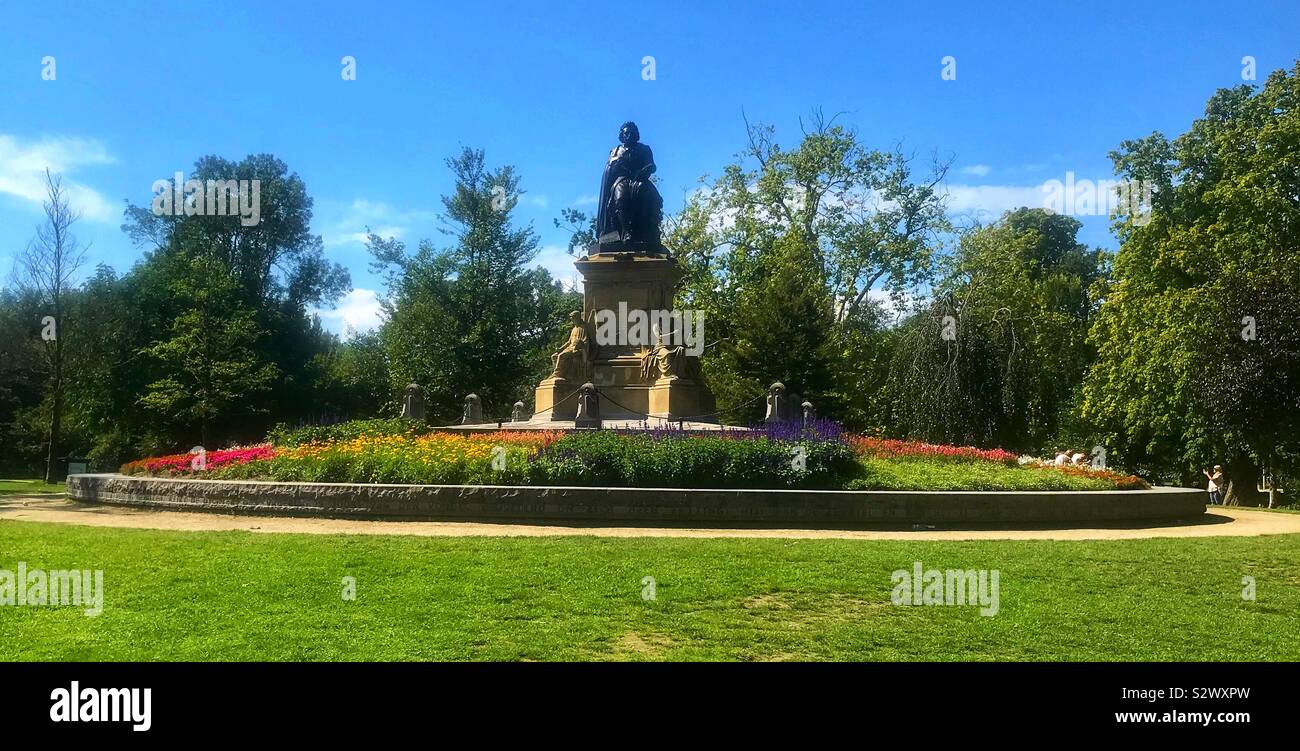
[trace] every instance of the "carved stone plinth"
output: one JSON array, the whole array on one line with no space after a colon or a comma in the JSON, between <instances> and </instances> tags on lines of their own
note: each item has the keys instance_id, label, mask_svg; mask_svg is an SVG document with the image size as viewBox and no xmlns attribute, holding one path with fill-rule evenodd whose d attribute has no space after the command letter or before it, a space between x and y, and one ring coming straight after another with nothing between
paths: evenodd
<instances>
[{"instance_id":1,"label":"carved stone plinth","mask_svg":"<svg viewBox=\"0 0 1300 751\"><path fill-rule=\"evenodd\" d=\"M536 389L535 396L535 409L538 418L554 420L573 420L576 414L577 400L576 393L581 385L573 383L563 378L552 377L543 380Z\"/></svg>"},{"instance_id":2,"label":"carved stone plinth","mask_svg":"<svg viewBox=\"0 0 1300 751\"><path fill-rule=\"evenodd\" d=\"M675 260L665 253L605 252L602 246L574 263L584 279L584 307L573 331L586 334L593 344L590 354L590 380L600 393L600 411L604 419L637 419L645 415L674 420L705 415L714 411L714 400L699 374L698 358L686 353L682 347L661 346L650 329L640 341L624 328L622 340L600 336L595 324L602 310L624 319L633 311L671 311L681 272ZM556 420L574 420L578 399L573 395L584 383L559 371L541 382L536 390L536 409L540 417ZM582 348L574 343L583 337L570 336L569 352ZM577 356L565 355L562 362L578 362ZM701 420L716 422L711 416Z\"/></svg>"}]
</instances>

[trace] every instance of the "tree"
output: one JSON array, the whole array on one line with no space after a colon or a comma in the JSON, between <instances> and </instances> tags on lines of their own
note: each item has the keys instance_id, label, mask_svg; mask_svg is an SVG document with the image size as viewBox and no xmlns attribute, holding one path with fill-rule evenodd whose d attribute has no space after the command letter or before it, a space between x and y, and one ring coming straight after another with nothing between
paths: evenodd
<instances>
[{"instance_id":1,"label":"tree","mask_svg":"<svg viewBox=\"0 0 1300 751\"><path fill-rule=\"evenodd\" d=\"M258 311L269 311L285 303L294 308L331 302L351 286L346 270L324 258L321 238L310 231L313 204L303 180L279 159L269 154L251 155L238 162L211 155L198 159L186 181L201 182L207 192L209 184L233 181L249 188L238 200L255 211L243 216L233 213L229 204L225 214L188 213L173 204L171 214L154 207L129 206L125 211L126 221L122 228L136 244L166 252L181 248L214 256L238 280L242 295Z\"/></svg>"},{"instance_id":2,"label":"tree","mask_svg":"<svg viewBox=\"0 0 1300 751\"><path fill-rule=\"evenodd\" d=\"M271 423L299 419L320 411L322 405L312 387L321 377L318 357L338 344L311 316L311 307L329 305L352 285L346 270L324 257L322 239L311 232L313 202L302 179L279 159L266 153L234 161L215 156L200 157L187 179L199 182L205 190L232 181L241 188L236 203L245 214L233 211L229 200L226 213L187 211L185 206L128 206L123 230L138 244L147 248L145 257L122 282L142 321L131 354L173 338L176 319L194 312L170 292L177 285L190 285L194 259L208 259L234 282L230 299L241 319L248 312L259 335L253 338L254 372L274 372L275 378L268 386L245 395L239 420L209 419L209 428L221 431L208 440L248 440L264 434ZM171 422L171 413L140 409L140 405L117 405L126 412L134 406L141 424L136 440L181 443L193 422ZM153 370L139 387L143 389L167 375L159 370L162 361L155 359L149 365ZM158 191L155 203L166 193Z\"/></svg>"},{"instance_id":3,"label":"tree","mask_svg":"<svg viewBox=\"0 0 1300 751\"><path fill-rule=\"evenodd\" d=\"M1079 221L1039 209L1022 208L1008 212L995 224L968 230L935 287L931 303L900 328L889 385L893 428L899 433L927 440L995 446L1035 452L1060 439L1074 409L1084 373L1093 356L1086 334L1098 304L1091 290L1105 272L1105 256L1076 242ZM1067 436L1078 443L1078 434Z\"/></svg>"},{"instance_id":4,"label":"tree","mask_svg":"<svg viewBox=\"0 0 1300 751\"><path fill-rule=\"evenodd\" d=\"M816 267L814 249L799 228L794 228L777 242L770 257L764 259L765 269L760 282L742 291L734 316L735 334L729 346L717 352L717 376L711 383L720 399L733 404L750 404L749 409L732 417L756 419L762 416L764 406L761 397L773 381L783 382L789 394L798 394L813 401L824 412L835 412L831 401L835 396L834 369L838 354L832 297Z\"/></svg>"},{"instance_id":5,"label":"tree","mask_svg":"<svg viewBox=\"0 0 1300 751\"><path fill-rule=\"evenodd\" d=\"M1146 223L1127 216L1115 224L1121 241L1111 282L1091 333L1099 355L1087 378L1082 414L1106 432L1116 452L1131 458L1131 463L1173 468L1176 479L1201 481L1199 470L1217 462L1226 466L1230 499L1245 495L1264 465L1293 478L1300 474L1297 389L1296 298L1300 291L1300 105L1300 62L1289 71L1274 71L1260 89L1246 86L1216 91L1188 132L1171 141L1159 133L1122 144L1111 156L1120 175L1153 184L1152 210Z\"/></svg>"},{"instance_id":6,"label":"tree","mask_svg":"<svg viewBox=\"0 0 1300 751\"><path fill-rule=\"evenodd\" d=\"M155 358L163 368L164 376L150 384L140 402L168 417L198 423L202 446L211 446L211 423L217 417L230 415L236 405L249 405L251 396L267 390L276 373L274 365L258 361L256 346L262 333L257 327L253 312L240 304L238 282L216 257L196 256L189 263L190 273L174 282L171 291L184 305L184 311L173 321L170 337L145 349L143 353Z\"/></svg>"},{"instance_id":7,"label":"tree","mask_svg":"<svg viewBox=\"0 0 1300 751\"><path fill-rule=\"evenodd\" d=\"M44 204L45 222L38 228L36 236L19 257L20 283L35 290L46 313L42 323L42 338L49 344L42 349L47 362L46 392L49 405L45 482L52 483L58 479L65 391L65 336L67 332L68 300L72 279L83 263L89 246L82 245L72 233L72 227L80 217L80 212L71 208L60 176L53 176L47 168L45 174L46 200Z\"/></svg>"},{"instance_id":8,"label":"tree","mask_svg":"<svg viewBox=\"0 0 1300 751\"><path fill-rule=\"evenodd\" d=\"M511 216L520 196L519 179L511 166L488 170L481 150L466 149L446 163L456 179L452 194L443 198L445 233L455 240L451 247L439 250L428 240L421 241L416 254L408 255L402 242L370 235L369 245L377 269L386 274L388 321L381 332L395 391L409 382L419 383L425 390L430 415L446 419L459 415L461 399L472 391L480 396L487 416L508 414L514 401L528 396L539 378L539 368L555 341L568 312L582 305L577 294L564 291L544 270L527 268L537 253L538 239L531 227L515 227Z\"/></svg>"},{"instance_id":9,"label":"tree","mask_svg":"<svg viewBox=\"0 0 1300 751\"><path fill-rule=\"evenodd\" d=\"M1300 286L1284 286L1281 280L1267 276L1243 279L1241 283L1227 288L1215 299L1213 327L1221 333L1214 349L1224 364L1213 362L1196 370L1192 381L1195 393L1205 409L1208 431L1226 446L1244 447L1248 456L1261 465L1260 470L1271 475L1293 471L1300 463L1295 436L1300 433ZM1254 477L1238 474L1231 493L1237 499L1251 497ZM1278 504L1279 476L1267 488L1269 508Z\"/></svg>"},{"instance_id":10,"label":"tree","mask_svg":"<svg viewBox=\"0 0 1300 751\"><path fill-rule=\"evenodd\" d=\"M25 476L39 474L38 467L44 465L48 423L40 406L45 402L46 368L42 342L39 338L40 320L48 309L41 304L39 295L34 288L0 289L0 469ZM32 430L31 422L39 423Z\"/></svg>"},{"instance_id":11,"label":"tree","mask_svg":"<svg viewBox=\"0 0 1300 751\"><path fill-rule=\"evenodd\" d=\"M396 416L398 406L392 387L387 356L379 333L375 331L359 334L316 355L314 366L319 373L311 388L323 407L343 416L355 419L385 415Z\"/></svg>"},{"instance_id":12,"label":"tree","mask_svg":"<svg viewBox=\"0 0 1300 751\"><path fill-rule=\"evenodd\" d=\"M786 150L776 142L774 128L746 123L748 144L737 161L725 167L721 177L691 195L682 211L670 223L664 242L683 264L684 282L677 306L703 311L715 350L705 351L704 370L711 384L718 384L719 407L733 410L752 389L731 389L725 384L755 377L727 371L736 358L723 353L739 346L743 332L736 317L750 291L760 289L783 244L798 241L803 262L830 300L831 316L823 336L807 345L838 347L831 400L863 416L878 384L856 380L871 374L852 357L875 351L881 318L877 297L890 296L899 299L931 276L938 237L948 226L939 187L948 165L936 162L925 179L913 180L911 159L896 149L889 153L867 149L852 131L816 113L796 149ZM816 351L793 352L770 337L757 359L819 360Z\"/></svg>"}]
</instances>

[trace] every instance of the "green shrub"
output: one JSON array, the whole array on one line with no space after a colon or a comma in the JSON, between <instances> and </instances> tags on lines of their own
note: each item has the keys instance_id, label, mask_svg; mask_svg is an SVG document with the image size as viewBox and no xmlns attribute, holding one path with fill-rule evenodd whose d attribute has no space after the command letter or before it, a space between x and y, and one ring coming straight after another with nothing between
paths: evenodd
<instances>
[{"instance_id":1,"label":"green shrub","mask_svg":"<svg viewBox=\"0 0 1300 751\"><path fill-rule=\"evenodd\" d=\"M275 426L269 433L267 439L272 445L279 447L294 447L311 443L322 443L352 440L356 438L395 435L415 436L427 434L435 430L424 422L398 418L356 420L332 425L291 428L282 423Z\"/></svg>"},{"instance_id":2,"label":"green shrub","mask_svg":"<svg viewBox=\"0 0 1300 751\"><path fill-rule=\"evenodd\" d=\"M720 488L839 488L860 470L851 448L839 442L811 441L799 442L696 436L685 438L661 438L619 435L608 431L564 436L541 452L529 465L528 484L627 487ZM796 466L796 451L803 450L803 469Z\"/></svg>"}]
</instances>

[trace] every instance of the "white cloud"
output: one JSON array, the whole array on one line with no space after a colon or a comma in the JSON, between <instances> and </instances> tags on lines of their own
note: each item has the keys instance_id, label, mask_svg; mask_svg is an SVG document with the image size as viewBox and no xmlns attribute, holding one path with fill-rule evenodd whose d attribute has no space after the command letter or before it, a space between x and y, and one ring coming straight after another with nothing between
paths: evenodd
<instances>
[{"instance_id":1,"label":"white cloud","mask_svg":"<svg viewBox=\"0 0 1300 751\"><path fill-rule=\"evenodd\" d=\"M562 282L566 289L581 290L581 278L574 264L575 257L569 253L565 247L557 245L548 245L541 248L533 263L534 267L541 267L547 270L553 278Z\"/></svg>"},{"instance_id":2,"label":"white cloud","mask_svg":"<svg viewBox=\"0 0 1300 751\"><path fill-rule=\"evenodd\" d=\"M981 177L987 176L991 171L991 167L983 164L978 164L964 167L960 170L961 174L971 175Z\"/></svg>"},{"instance_id":3,"label":"white cloud","mask_svg":"<svg viewBox=\"0 0 1300 751\"><path fill-rule=\"evenodd\" d=\"M522 199L524 203L540 208L546 208L549 204L549 198L545 195L540 195L530 196L526 194Z\"/></svg>"},{"instance_id":4,"label":"white cloud","mask_svg":"<svg viewBox=\"0 0 1300 751\"><path fill-rule=\"evenodd\" d=\"M354 288L333 310L317 309L312 311L326 322L333 322L337 325L332 327L344 334L345 338L376 329L383 321L383 311L376 291L362 288Z\"/></svg>"},{"instance_id":5,"label":"white cloud","mask_svg":"<svg viewBox=\"0 0 1300 751\"><path fill-rule=\"evenodd\" d=\"M947 186L948 210L956 213L967 212L995 219L999 217L1006 211L1022 207L1038 208L1043 207L1046 195L1041 185L1023 186L953 184Z\"/></svg>"},{"instance_id":6,"label":"white cloud","mask_svg":"<svg viewBox=\"0 0 1300 751\"><path fill-rule=\"evenodd\" d=\"M420 210L402 211L382 202L374 202L363 199L356 199L346 206L337 220L330 222L322 232L323 241L326 246L353 244L364 245L367 239L366 226L370 227L373 232L385 238L401 238L407 235L412 224L432 222L437 218L434 212Z\"/></svg>"},{"instance_id":7,"label":"white cloud","mask_svg":"<svg viewBox=\"0 0 1300 751\"><path fill-rule=\"evenodd\" d=\"M368 239L368 233L363 231L340 234L332 234L326 235L323 241L324 245L331 246L354 243L364 245ZM401 239L406 232L406 228L399 226L389 226L385 227L370 227L373 233L383 238Z\"/></svg>"},{"instance_id":8,"label":"white cloud","mask_svg":"<svg viewBox=\"0 0 1300 751\"><path fill-rule=\"evenodd\" d=\"M598 196L591 194L587 194L578 197L573 203L574 206L580 206L595 205L598 201Z\"/></svg>"},{"instance_id":9,"label":"white cloud","mask_svg":"<svg viewBox=\"0 0 1300 751\"><path fill-rule=\"evenodd\" d=\"M44 173L47 168L51 173L62 176L70 205L89 221L114 222L120 218L120 212L99 192L72 178L72 174L80 168L114 164L116 160L99 140L70 137L57 137L47 136L36 142L20 142L16 137L0 134L0 193L16 197L28 203L34 209L39 210L47 196L44 184Z\"/></svg>"}]
</instances>

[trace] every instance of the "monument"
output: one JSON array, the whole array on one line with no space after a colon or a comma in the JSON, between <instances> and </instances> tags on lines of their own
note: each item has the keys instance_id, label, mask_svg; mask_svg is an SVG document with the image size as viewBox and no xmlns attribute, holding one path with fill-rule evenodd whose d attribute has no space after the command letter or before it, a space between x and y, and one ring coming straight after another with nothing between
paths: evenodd
<instances>
[{"instance_id":1,"label":"monument","mask_svg":"<svg viewBox=\"0 0 1300 751\"><path fill-rule=\"evenodd\" d=\"M536 420L571 421L577 417L579 390L590 381L599 395L598 412L604 421L638 421L649 417L672 421L714 422L714 399L701 377L698 352L682 344L687 323L680 311L673 311L675 292L682 275L677 263L661 242L662 199L651 178L657 169L651 148L642 142L636 123L625 122L619 130L619 144L611 150L601 180L595 229L595 243L574 263L584 280L583 309L570 314L570 334L564 346L552 356L552 373L536 387Z\"/></svg>"}]
</instances>

